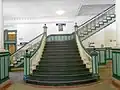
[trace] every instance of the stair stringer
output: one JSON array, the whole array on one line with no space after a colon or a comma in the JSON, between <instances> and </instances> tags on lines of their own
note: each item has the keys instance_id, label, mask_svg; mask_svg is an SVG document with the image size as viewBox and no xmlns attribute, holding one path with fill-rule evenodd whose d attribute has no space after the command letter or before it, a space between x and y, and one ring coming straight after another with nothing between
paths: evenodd
<instances>
[{"instance_id":1,"label":"stair stringer","mask_svg":"<svg viewBox=\"0 0 120 90\"><path fill-rule=\"evenodd\" d=\"M90 70L88 71L92 72L92 57L87 53L86 52L82 46L77 35L74 37L76 38L76 42L78 47L78 49L80 56L83 61L84 64L86 64L86 67Z\"/></svg>"}]
</instances>

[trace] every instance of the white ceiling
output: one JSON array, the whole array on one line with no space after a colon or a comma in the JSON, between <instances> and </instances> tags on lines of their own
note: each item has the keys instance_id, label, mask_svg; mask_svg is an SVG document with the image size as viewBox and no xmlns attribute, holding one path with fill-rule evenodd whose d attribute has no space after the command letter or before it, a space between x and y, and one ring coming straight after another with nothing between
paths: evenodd
<instances>
[{"instance_id":1,"label":"white ceiling","mask_svg":"<svg viewBox=\"0 0 120 90\"><path fill-rule=\"evenodd\" d=\"M39 17L41 18L46 17L44 18L53 17L51 18L56 17L58 17L58 15L56 15L56 11L61 9L65 11L65 14L62 16L60 17L74 17L79 13L81 12L79 11L82 5L83 8L84 6L85 5L105 4L114 4L115 2L115 0L3 0L4 16L5 17L24 17L22 18L27 17ZM81 10L85 11L83 9Z\"/></svg>"},{"instance_id":2,"label":"white ceiling","mask_svg":"<svg viewBox=\"0 0 120 90\"><path fill-rule=\"evenodd\" d=\"M18 1L12 0L12 2L4 2L4 16L22 17L30 17L28 16L33 17L53 17L57 16L56 13L56 11L61 9L65 11L64 17L65 16L74 16L76 13L76 11L80 5L80 3L78 3L82 0L74 0L74 3L73 0L40 0L38 1L32 0L28 1L30 0L20 1L22 0Z\"/></svg>"},{"instance_id":3,"label":"white ceiling","mask_svg":"<svg viewBox=\"0 0 120 90\"><path fill-rule=\"evenodd\" d=\"M77 15L77 16L81 16L92 15L98 15L96 14L100 13L106 9L113 5L114 4L97 4L93 5L83 5L80 9L80 10Z\"/></svg>"}]
</instances>

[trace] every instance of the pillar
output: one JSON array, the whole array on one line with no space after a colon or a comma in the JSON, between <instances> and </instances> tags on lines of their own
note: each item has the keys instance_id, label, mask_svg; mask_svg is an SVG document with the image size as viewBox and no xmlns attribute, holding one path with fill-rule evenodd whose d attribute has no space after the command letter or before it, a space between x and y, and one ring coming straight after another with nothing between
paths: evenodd
<instances>
[{"instance_id":1,"label":"pillar","mask_svg":"<svg viewBox=\"0 0 120 90\"><path fill-rule=\"evenodd\" d=\"M120 47L120 0L116 0L116 45L119 49Z\"/></svg>"},{"instance_id":2,"label":"pillar","mask_svg":"<svg viewBox=\"0 0 120 90\"><path fill-rule=\"evenodd\" d=\"M4 47L4 42L3 38L4 34L3 36L4 33L3 28L4 30L4 25L3 12L3 0L0 0L0 51L5 50L3 49Z\"/></svg>"}]
</instances>

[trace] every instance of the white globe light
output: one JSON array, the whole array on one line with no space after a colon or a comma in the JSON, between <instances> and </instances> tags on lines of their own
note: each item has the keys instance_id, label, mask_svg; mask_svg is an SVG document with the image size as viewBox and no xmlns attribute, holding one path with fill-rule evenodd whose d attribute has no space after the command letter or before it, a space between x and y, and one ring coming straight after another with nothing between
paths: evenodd
<instances>
[{"instance_id":1,"label":"white globe light","mask_svg":"<svg viewBox=\"0 0 120 90\"><path fill-rule=\"evenodd\" d=\"M59 10L55 12L57 13L55 14L62 15L66 12L63 10Z\"/></svg>"}]
</instances>

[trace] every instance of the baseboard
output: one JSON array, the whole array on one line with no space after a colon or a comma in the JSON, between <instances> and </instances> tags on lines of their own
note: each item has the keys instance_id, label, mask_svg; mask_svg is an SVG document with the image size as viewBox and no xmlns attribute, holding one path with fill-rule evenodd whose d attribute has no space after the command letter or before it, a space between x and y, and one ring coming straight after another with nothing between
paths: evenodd
<instances>
[{"instance_id":1,"label":"baseboard","mask_svg":"<svg viewBox=\"0 0 120 90\"><path fill-rule=\"evenodd\" d=\"M23 71L24 71L24 68L11 68L11 72Z\"/></svg>"},{"instance_id":2,"label":"baseboard","mask_svg":"<svg viewBox=\"0 0 120 90\"><path fill-rule=\"evenodd\" d=\"M12 81L10 80L5 81L4 83L0 84L0 90L6 90L12 83Z\"/></svg>"},{"instance_id":3,"label":"baseboard","mask_svg":"<svg viewBox=\"0 0 120 90\"><path fill-rule=\"evenodd\" d=\"M115 87L120 88L120 80L118 80L114 78L112 78L112 83Z\"/></svg>"}]
</instances>

